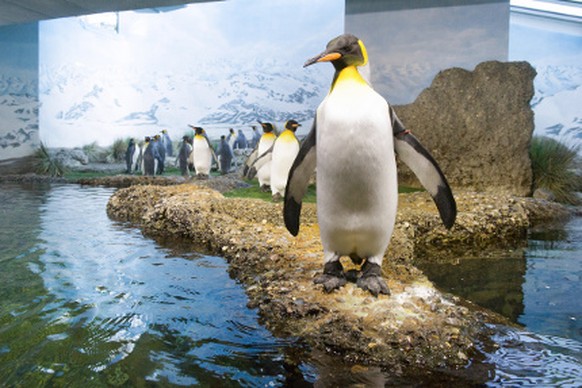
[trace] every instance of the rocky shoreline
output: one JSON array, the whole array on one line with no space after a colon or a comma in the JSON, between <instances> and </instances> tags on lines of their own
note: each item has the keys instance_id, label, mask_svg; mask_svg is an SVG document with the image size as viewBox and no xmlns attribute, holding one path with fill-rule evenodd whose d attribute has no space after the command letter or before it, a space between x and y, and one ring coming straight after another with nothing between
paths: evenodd
<instances>
[{"instance_id":1,"label":"rocky shoreline","mask_svg":"<svg viewBox=\"0 0 582 388\"><path fill-rule=\"evenodd\" d=\"M339 291L327 295L311 281L322 268L322 249L320 245L315 204L304 204L300 234L294 239L282 224L282 204L250 199L227 198L214 189L228 186L224 181L237 182L236 178L221 177L206 181L165 186L157 185L134 185L117 191L106 206L109 216L115 219L135 223L148 235L157 238L186 240L193 243L206 253L224 257L229 263L230 275L241 282L249 297L249 307L257 308L264 324L277 335L300 338L313 348L342 356L347 362L378 366L402 373L412 373L416 370L432 371L465 367L478 351L475 344L486 338L487 322L506 322L503 318L460 299L440 292L411 262L414 257L429 255L433 258L450 256L460 251L489 249L493 247L513 247L524 243L528 229L537 223L569 218L570 210L558 204L528 198L467 192L455 192L459 213L456 225L449 231L442 226L435 207L427 193L400 194L399 199L399 213L394 234L384 262L383 273L393 294L375 298L350 283ZM92 181L84 184L116 185L114 176L111 181Z\"/></svg>"}]
</instances>

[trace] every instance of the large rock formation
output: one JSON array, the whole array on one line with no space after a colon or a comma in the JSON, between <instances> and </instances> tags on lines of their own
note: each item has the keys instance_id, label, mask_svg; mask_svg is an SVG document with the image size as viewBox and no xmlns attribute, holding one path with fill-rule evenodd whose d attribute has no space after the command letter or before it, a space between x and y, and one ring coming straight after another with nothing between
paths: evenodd
<instances>
[{"instance_id":1,"label":"large rock formation","mask_svg":"<svg viewBox=\"0 0 582 388\"><path fill-rule=\"evenodd\" d=\"M481 191L497 191L522 196L530 195L532 188L532 173L529 148L534 126L533 113L529 104L534 93L533 82L536 72L528 62L515 62L505 63L493 61L479 64L472 72L458 68L441 71L435 78L430 87L424 90L412 104L395 108L404 125L416 135L437 160L454 189L459 187ZM401 181L409 181L411 172L402 168Z\"/></svg>"}]
</instances>

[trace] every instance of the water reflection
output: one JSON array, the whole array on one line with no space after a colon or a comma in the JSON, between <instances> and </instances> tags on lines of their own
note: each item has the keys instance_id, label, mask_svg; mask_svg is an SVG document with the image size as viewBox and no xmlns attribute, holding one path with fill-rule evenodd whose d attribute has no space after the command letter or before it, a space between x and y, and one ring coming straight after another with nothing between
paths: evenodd
<instances>
[{"instance_id":1,"label":"water reflection","mask_svg":"<svg viewBox=\"0 0 582 388\"><path fill-rule=\"evenodd\" d=\"M530 236L527 254L527 266L523 288L525 309L523 314L519 317L519 322L524 325L530 330L535 332L575 339L582 342L582 310L579 297L582 277L582 217L577 217L561 228L549 229L543 232L536 232Z\"/></svg>"},{"instance_id":2,"label":"water reflection","mask_svg":"<svg viewBox=\"0 0 582 388\"><path fill-rule=\"evenodd\" d=\"M97 385L138 384L152 382L185 385L199 384L207 386L228 384L253 386L283 383L287 374L285 352L294 342L276 339L258 323L256 313L246 307L247 300L242 288L226 274L227 265L222 258L192 254L192 247L187 251L163 248L143 237L139 231L110 221L106 216L105 205L113 190L66 185L52 188L46 195L32 196L25 206L15 206L11 219L32 220L32 224L14 230L19 233L31 233L28 250L16 258L2 253L2 260L14 265L3 267L1 291L2 299L0 342L0 380L8 384L65 383L75 381L94 381ZM37 217L21 218L28 212L36 213ZM18 190L10 194L19 196L28 194Z\"/></svg>"},{"instance_id":3,"label":"water reflection","mask_svg":"<svg viewBox=\"0 0 582 388\"><path fill-rule=\"evenodd\" d=\"M501 314L516 322L524 311L524 297L522 288L526 267L526 260L523 251L515 251L508 254L500 254L481 258L452 258L446 261L433 262L429 260L420 260L417 264L438 287L445 291L461 296L476 303L481 306Z\"/></svg>"},{"instance_id":4,"label":"water reflection","mask_svg":"<svg viewBox=\"0 0 582 388\"><path fill-rule=\"evenodd\" d=\"M475 258L453 258L446 262L432 262L420 260L417 264L441 289L459 295L487 308L497 312L537 333L562 336L582 342L582 312L578 298L582 275L582 218L577 217L567 224L532 232L529 237L526 251L514 251L508 255L500 252L497 258L491 258L491 254L487 251L487 257Z\"/></svg>"}]
</instances>

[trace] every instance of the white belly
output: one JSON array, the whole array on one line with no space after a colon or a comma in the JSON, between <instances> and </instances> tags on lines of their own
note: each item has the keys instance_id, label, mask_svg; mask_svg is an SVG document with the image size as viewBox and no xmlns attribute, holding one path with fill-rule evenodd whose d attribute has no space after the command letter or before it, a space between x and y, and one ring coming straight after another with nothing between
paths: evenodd
<instances>
[{"instance_id":1,"label":"white belly","mask_svg":"<svg viewBox=\"0 0 582 388\"><path fill-rule=\"evenodd\" d=\"M376 94L371 97L369 88L366 95L359 96L352 90L346 91L336 90L325 99L318 109L317 124L317 206L322 244L325 250L344 255L356 254L361 257L368 257L383 254L387 247L394 227L397 205L397 178L392 133L387 104L383 98Z\"/></svg>"},{"instance_id":2,"label":"white belly","mask_svg":"<svg viewBox=\"0 0 582 388\"><path fill-rule=\"evenodd\" d=\"M299 151L299 142L276 142L273 150L273 154L271 164L271 187L273 195L277 193L284 195L290 169Z\"/></svg>"},{"instance_id":3,"label":"white belly","mask_svg":"<svg viewBox=\"0 0 582 388\"><path fill-rule=\"evenodd\" d=\"M195 169L197 174L204 174L208 175L210 171L212 156L211 152L206 141L207 140L201 140L195 139L193 143L193 161Z\"/></svg>"}]
</instances>

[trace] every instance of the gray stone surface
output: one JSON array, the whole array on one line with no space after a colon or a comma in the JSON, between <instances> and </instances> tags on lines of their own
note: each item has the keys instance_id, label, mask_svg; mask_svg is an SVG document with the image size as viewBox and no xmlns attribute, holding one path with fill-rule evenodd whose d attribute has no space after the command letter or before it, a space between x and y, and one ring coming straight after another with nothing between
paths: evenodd
<instances>
[{"instance_id":1,"label":"gray stone surface","mask_svg":"<svg viewBox=\"0 0 582 388\"><path fill-rule=\"evenodd\" d=\"M534 94L533 79L537 73L528 62L505 62L491 61L479 64L472 72L458 68L447 69L437 74L430 87L424 90L413 104L394 107L405 126L425 145L439 163L453 189L460 188L489 192L494 191L523 196L532 195L532 174L529 147L534 127L533 112L529 104ZM409 170L400 167L402 183L414 181Z\"/></svg>"}]
</instances>

